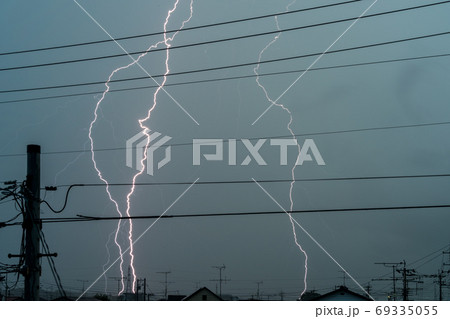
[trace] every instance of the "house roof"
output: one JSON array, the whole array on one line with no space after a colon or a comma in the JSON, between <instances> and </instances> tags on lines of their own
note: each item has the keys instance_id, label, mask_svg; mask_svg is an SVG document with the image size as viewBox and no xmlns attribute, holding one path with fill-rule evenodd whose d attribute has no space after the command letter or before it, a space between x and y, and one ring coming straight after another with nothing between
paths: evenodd
<instances>
[{"instance_id":1,"label":"house roof","mask_svg":"<svg viewBox=\"0 0 450 319\"><path fill-rule=\"evenodd\" d=\"M340 286L339 288L335 290L330 292L323 295L321 295L315 298L311 299L313 301L318 301L323 300L329 297L331 297L337 295L342 295L346 294L351 295L361 300L371 301L373 299L368 298L368 297L357 293L350 290L345 286Z\"/></svg>"},{"instance_id":2,"label":"house roof","mask_svg":"<svg viewBox=\"0 0 450 319\"><path fill-rule=\"evenodd\" d=\"M207 292L211 294L217 298L219 300L223 300L223 299L206 287L202 287L190 295L189 295L181 300L185 301L190 300L192 297L203 292Z\"/></svg>"}]
</instances>

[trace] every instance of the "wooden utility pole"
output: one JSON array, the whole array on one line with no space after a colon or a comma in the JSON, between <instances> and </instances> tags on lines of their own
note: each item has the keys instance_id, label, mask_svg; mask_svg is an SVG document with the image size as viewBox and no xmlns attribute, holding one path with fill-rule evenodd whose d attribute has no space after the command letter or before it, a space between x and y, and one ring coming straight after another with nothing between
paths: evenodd
<instances>
[{"instance_id":1,"label":"wooden utility pole","mask_svg":"<svg viewBox=\"0 0 450 319\"><path fill-rule=\"evenodd\" d=\"M40 218L40 154L41 150L39 145L27 145L27 170L26 185L24 190L25 194L25 209L23 226L25 229L26 238L25 261L25 284L24 299L28 301L34 301L39 300L39 289L41 268L39 263L40 253L40 233L42 225Z\"/></svg>"},{"instance_id":2,"label":"wooden utility pole","mask_svg":"<svg viewBox=\"0 0 450 319\"><path fill-rule=\"evenodd\" d=\"M392 267L393 274L391 279L373 279L373 281L387 281L392 280L393 282L393 299L395 302L396 298L396 280L401 280L397 278L396 279L395 273L396 275L396 270L398 266L403 264L403 262L395 263L376 262L375 264L379 264L384 266L387 267Z\"/></svg>"},{"instance_id":3,"label":"wooden utility pole","mask_svg":"<svg viewBox=\"0 0 450 319\"><path fill-rule=\"evenodd\" d=\"M403 292L402 290L403 297L403 301L408 301L409 292L408 289L408 277L416 277L416 271L413 269L407 269L406 266L406 261L404 261L402 262L403 266L403 269L396 271L402 274L403 286Z\"/></svg>"}]
</instances>

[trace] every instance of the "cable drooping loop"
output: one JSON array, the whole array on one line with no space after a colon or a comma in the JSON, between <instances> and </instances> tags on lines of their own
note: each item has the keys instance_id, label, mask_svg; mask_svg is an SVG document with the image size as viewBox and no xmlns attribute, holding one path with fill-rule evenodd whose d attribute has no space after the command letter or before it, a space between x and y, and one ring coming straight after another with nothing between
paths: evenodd
<instances>
[{"instance_id":1,"label":"cable drooping loop","mask_svg":"<svg viewBox=\"0 0 450 319\"><path fill-rule=\"evenodd\" d=\"M77 187L81 187L85 185L83 184L73 184L71 185L70 185L66 193L65 200L62 208L58 210L54 209L46 200L40 200L40 203L43 203L47 205L50 210L54 213L58 214L62 212L66 208L68 201L69 192L70 192L72 188Z\"/></svg>"}]
</instances>

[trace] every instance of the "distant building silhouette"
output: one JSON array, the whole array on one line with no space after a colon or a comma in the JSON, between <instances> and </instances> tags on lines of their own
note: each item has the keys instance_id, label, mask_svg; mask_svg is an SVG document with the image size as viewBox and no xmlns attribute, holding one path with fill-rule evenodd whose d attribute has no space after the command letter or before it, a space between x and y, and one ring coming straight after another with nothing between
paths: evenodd
<instances>
[{"instance_id":1,"label":"distant building silhouette","mask_svg":"<svg viewBox=\"0 0 450 319\"><path fill-rule=\"evenodd\" d=\"M310 301L315 299L316 298L320 297L321 295L313 290L312 291L308 291L303 294L300 300L303 301Z\"/></svg>"},{"instance_id":2,"label":"distant building silhouette","mask_svg":"<svg viewBox=\"0 0 450 319\"><path fill-rule=\"evenodd\" d=\"M341 285L338 289L312 299L310 300L313 301L371 301L371 299L363 295L357 293L350 290L346 287Z\"/></svg>"}]
</instances>

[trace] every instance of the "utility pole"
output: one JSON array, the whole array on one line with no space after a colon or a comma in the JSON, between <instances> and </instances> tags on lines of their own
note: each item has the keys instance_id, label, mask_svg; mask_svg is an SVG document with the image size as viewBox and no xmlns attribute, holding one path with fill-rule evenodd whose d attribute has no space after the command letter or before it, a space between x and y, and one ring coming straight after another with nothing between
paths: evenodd
<instances>
[{"instance_id":1,"label":"utility pole","mask_svg":"<svg viewBox=\"0 0 450 319\"><path fill-rule=\"evenodd\" d=\"M8 272L7 274L6 272L5 277L1 277L0 280L1 281L3 281L4 279L5 285L5 301L7 301L8 295L8 288L9 290L8 283Z\"/></svg>"},{"instance_id":2,"label":"utility pole","mask_svg":"<svg viewBox=\"0 0 450 319\"><path fill-rule=\"evenodd\" d=\"M168 278L168 274L172 273L170 272L172 271L166 271L164 272L158 272L156 273L164 274L165 276L165 282L164 280L165 288L164 293L165 299L167 302L168 296L168 283L169 285Z\"/></svg>"},{"instance_id":3,"label":"utility pole","mask_svg":"<svg viewBox=\"0 0 450 319\"><path fill-rule=\"evenodd\" d=\"M143 281L143 286L144 284L143 289L144 299L142 300L146 301L147 300L146 287L146 278L144 278Z\"/></svg>"},{"instance_id":4,"label":"utility pole","mask_svg":"<svg viewBox=\"0 0 450 319\"><path fill-rule=\"evenodd\" d=\"M142 290L143 290L143 299L145 302L146 298L146 278L142 279L137 279L136 284L136 301L139 301L139 291ZM142 288L144 289L141 289Z\"/></svg>"},{"instance_id":5,"label":"utility pole","mask_svg":"<svg viewBox=\"0 0 450 319\"><path fill-rule=\"evenodd\" d=\"M369 295L370 297L370 292L371 288L370 281L367 285L366 289L368 297Z\"/></svg>"},{"instance_id":6,"label":"utility pole","mask_svg":"<svg viewBox=\"0 0 450 319\"><path fill-rule=\"evenodd\" d=\"M140 283L140 279L137 279L136 282L136 288L135 286L136 292L136 301L139 301L139 295Z\"/></svg>"},{"instance_id":7,"label":"utility pole","mask_svg":"<svg viewBox=\"0 0 450 319\"><path fill-rule=\"evenodd\" d=\"M260 285L263 284L263 281L259 281L261 282L256 282L257 286L257 300L260 300Z\"/></svg>"},{"instance_id":8,"label":"utility pole","mask_svg":"<svg viewBox=\"0 0 450 319\"><path fill-rule=\"evenodd\" d=\"M424 277L429 278L437 278L437 282L439 286L439 301L443 301L443 297L442 288L447 285L445 283L443 280L450 271L445 272L443 269L439 269L441 270L438 270L438 274L430 275L424 275Z\"/></svg>"},{"instance_id":9,"label":"utility pole","mask_svg":"<svg viewBox=\"0 0 450 319\"><path fill-rule=\"evenodd\" d=\"M40 145L35 145L31 144L27 146L27 173L26 180L21 187L21 194L25 201L22 213L23 217L22 227L25 234L25 252L20 254L8 254L8 258L23 258L24 264L20 271L24 278L24 299L27 301L38 301L40 298L40 278L41 272L40 257L57 257L57 253L50 253L40 254L40 246L42 227L42 222L40 216L40 157L41 149ZM16 182L7 182L10 184Z\"/></svg>"},{"instance_id":10,"label":"utility pole","mask_svg":"<svg viewBox=\"0 0 450 319\"><path fill-rule=\"evenodd\" d=\"M450 263L447 263L444 262L442 265L441 273L440 284L440 300L443 300L442 293L442 286L448 286L449 285L444 282L442 282L442 277L446 277L448 275L442 275L445 274L449 274L450 272L450 270L444 271L444 269L446 266L450 266ZM449 256L449 262L450 262L450 249L447 251L443 251L443 254L444 256L447 255Z\"/></svg>"},{"instance_id":11,"label":"utility pole","mask_svg":"<svg viewBox=\"0 0 450 319\"><path fill-rule=\"evenodd\" d=\"M403 301L408 301L408 277L415 276L417 276L414 269L407 269L406 266L406 262L404 261L401 263L403 264L403 268L400 270L397 269L397 272L402 273L403 287L403 293L402 291L403 297Z\"/></svg>"},{"instance_id":12,"label":"utility pole","mask_svg":"<svg viewBox=\"0 0 450 319\"><path fill-rule=\"evenodd\" d=\"M212 266L212 268L215 268L219 270L219 279L217 280L212 280L215 281L219 281L219 296L222 297L222 282L229 281L226 279L222 279L222 270L224 270L226 268L224 264L221 266Z\"/></svg>"},{"instance_id":13,"label":"utility pole","mask_svg":"<svg viewBox=\"0 0 450 319\"><path fill-rule=\"evenodd\" d=\"M393 299L395 302L396 298L396 281L397 279L395 275L396 273L396 269L398 266L403 264L403 262L395 263L386 263L378 262L374 264L378 264L383 265L386 267L392 267L393 274L391 279L387 279L388 280L392 280L393 282ZM387 280L385 279L373 279L373 281L382 281Z\"/></svg>"},{"instance_id":14,"label":"utility pole","mask_svg":"<svg viewBox=\"0 0 450 319\"><path fill-rule=\"evenodd\" d=\"M404 266L402 271L403 279L403 301L407 301L408 299L408 293L407 288L408 290L407 282L406 267L406 263L404 263Z\"/></svg>"},{"instance_id":15,"label":"utility pole","mask_svg":"<svg viewBox=\"0 0 450 319\"><path fill-rule=\"evenodd\" d=\"M125 277L109 277L110 279L117 280L118 284L117 282L118 287L117 285L118 288L117 289L117 294L119 297L120 289L120 284L124 278L125 279L127 278Z\"/></svg>"},{"instance_id":16,"label":"utility pole","mask_svg":"<svg viewBox=\"0 0 450 319\"><path fill-rule=\"evenodd\" d=\"M344 271L339 271L343 273L343 286L346 287L346 272Z\"/></svg>"},{"instance_id":17,"label":"utility pole","mask_svg":"<svg viewBox=\"0 0 450 319\"><path fill-rule=\"evenodd\" d=\"M89 280L77 280L78 282L82 282L82 291L80 292L84 293L85 289L85 283L89 282L87 281Z\"/></svg>"},{"instance_id":18,"label":"utility pole","mask_svg":"<svg viewBox=\"0 0 450 319\"><path fill-rule=\"evenodd\" d=\"M40 231L42 226L40 218L40 155L41 149L39 145L27 145L27 171L25 195L25 209L23 225L25 229L26 238L25 261L25 280L24 299L28 301L35 301L39 300L39 291L41 267L39 263L40 253Z\"/></svg>"}]
</instances>

